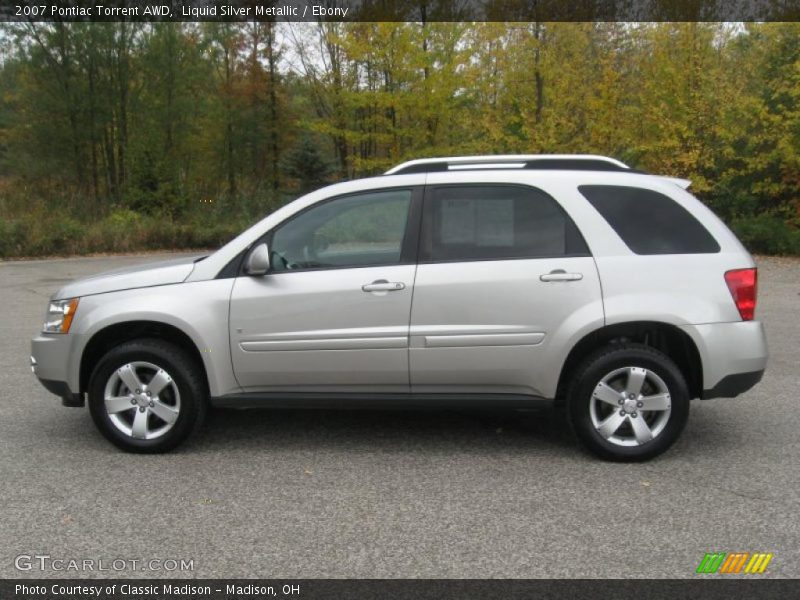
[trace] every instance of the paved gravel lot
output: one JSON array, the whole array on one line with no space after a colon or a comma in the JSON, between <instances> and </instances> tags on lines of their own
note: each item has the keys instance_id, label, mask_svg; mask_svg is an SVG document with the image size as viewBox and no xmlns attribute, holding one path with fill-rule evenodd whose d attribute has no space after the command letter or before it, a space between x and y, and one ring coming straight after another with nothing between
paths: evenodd
<instances>
[{"instance_id":1,"label":"paved gravel lot","mask_svg":"<svg viewBox=\"0 0 800 600\"><path fill-rule=\"evenodd\" d=\"M768 329L771 360L763 382L744 397L693 403L689 424L678 444L665 456L644 465L605 464L582 453L548 413L223 411L213 412L202 433L171 455L143 457L122 454L99 436L86 410L64 408L36 382L28 367L29 341L40 325L48 295L66 280L161 257L128 256L0 263L0 335L0 577L77 575L54 571L21 573L14 569L14 556L39 553L61 558L193 559L195 577L690 577L706 551L773 551L768 577L800 577L800 401L800 260L760 259L760 315ZM104 575L163 576L164 572L125 572Z\"/></svg>"}]
</instances>

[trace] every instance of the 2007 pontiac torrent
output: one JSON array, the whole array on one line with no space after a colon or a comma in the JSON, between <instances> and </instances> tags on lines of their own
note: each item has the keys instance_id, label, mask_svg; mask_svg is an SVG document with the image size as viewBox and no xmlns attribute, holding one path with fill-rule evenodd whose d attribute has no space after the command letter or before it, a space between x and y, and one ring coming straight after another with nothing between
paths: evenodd
<instances>
[{"instance_id":1,"label":"2007 pontiac torrent","mask_svg":"<svg viewBox=\"0 0 800 600\"><path fill-rule=\"evenodd\" d=\"M208 405L235 407L472 406L524 409L550 404L562 405L579 440L596 455L613 460L643 460L658 455L676 441L687 420L691 399L737 396L760 381L768 358L763 326L755 319L757 272L752 258L728 228L687 190L689 181L638 172L611 158L586 155L513 155L425 159L403 163L381 176L336 184L309 194L277 210L210 255L126 269L69 283L51 298L42 332L32 341L32 368L42 383L68 406L87 406L102 435L124 450L147 453L171 450L200 425Z\"/></svg>"}]
</instances>

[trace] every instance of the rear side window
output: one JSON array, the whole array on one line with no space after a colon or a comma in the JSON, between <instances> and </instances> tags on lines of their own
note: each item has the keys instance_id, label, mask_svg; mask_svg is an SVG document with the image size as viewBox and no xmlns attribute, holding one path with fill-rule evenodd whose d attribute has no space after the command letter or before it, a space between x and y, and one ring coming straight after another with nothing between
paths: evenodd
<instances>
[{"instance_id":1,"label":"rear side window","mask_svg":"<svg viewBox=\"0 0 800 600\"><path fill-rule=\"evenodd\" d=\"M520 186L481 185L477 186L448 186L429 188L426 196L420 261L465 261L501 259L557 257L572 255L588 255L588 248L573 222L553 199L537 189Z\"/></svg>"},{"instance_id":2,"label":"rear side window","mask_svg":"<svg viewBox=\"0 0 800 600\"><path fill-rule=\"evenodd\" d=\"M596 185L582 185L577 189L605 219L630 249L634 253L642 255L715 253L720 251L720 246L703 225L682 206L667 196L656 191L635 187Z\"/></svg>"}]
</instances>

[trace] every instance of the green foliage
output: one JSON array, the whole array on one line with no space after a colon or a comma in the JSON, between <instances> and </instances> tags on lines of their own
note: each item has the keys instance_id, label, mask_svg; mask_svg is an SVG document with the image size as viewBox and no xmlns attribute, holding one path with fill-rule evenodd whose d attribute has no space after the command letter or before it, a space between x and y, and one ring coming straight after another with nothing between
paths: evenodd
<instances>
[{"instance_id":1,"label":"green foliage","mask_svg":"<svg viewBox=\"0 0 800 600\"><path fill-rule=\"evenodd\" d=\"M76 254L83 249L85 230L84 226L78 221L69 217L63 217L59 218L55 216L43 219L33 214L19 219L0 219L0 257Z\"/></svg>"},{"instance_id":2,"label":"green foliage","mask_svg":"<svg viewBox=\"0 0 800 600\"><path fill-rule=\"evenodd\" d=\"M85 231L84 226L74 218L68 217L54 219L47 232L46 243L44 253L51 254L74 254L77 246Z\"/></svg>"},{"instance_id":3,"label":"green foliage","mask_svg":"<svg viewBox=\"0 0 800 600\"><path fill-rule=\"evenodd\" d=\"M376 23L54 23L2 23L0 35L6 46L0 76L0 256L18 256L218 245L252 221L293 197L338 179L373 175L409 158L476 153L596 153L615 156L640 169L692 179L692 191L735 228L755 252L797 253L797 229L800 225L800 24L796 23Z\"/></svg>"},{"instance_id":4,"label":"green foliage","mask_svg":"<svg viewBox=\"0 0 800 600\"><path fill-rule=\"evenodd\" d=\"M766 254L789 255L800 255L800 230L788 225L780 218L767 215L759 215L745 219L736 219L731 222L731 228L750 252Z\"/></svg>"},{"instance_id":5,"label":"green foliage","mask_svg":"<svg viewBox=\"0 0 800 600\"><path fill-rule=\"evenodd\" d=\"M138 213L132 210L126 209L117 209L104 219L104 227L114 234L123 234L127 231L136 229L142 226L143 217Z\"/></svg>"},{"instance_id":6,"label":"green foliage","mask_svg":"<svg viewBox=\"0 0 800 600\"><path fill-rule=\"evenodd\" d=\"M254 220L256 216L229 216L220 220L218 210L197 208L178 219L173 219L168 215L144 215L122 207L113 211L105 217L85 225L75 218L39 212L24 214L11 219L0 219L0 258L139 251L143 250L215 248L227 243Z\"/></svg>"},{"instance_id":7,"label":"green foliage","mask_svg":"<svg viewBox=\"0 0 800 600\"><path fill-rule=\"evenodd\" d=\"M0 258L19 256L23 256L26 254L24 250L26 246L27 232L23 224L15 220L0 219Z\"/></svg>"},{"instance_id":8,"label":"green foliage","mask_svg":"<svg viewBox=\"0 0 800 600\"><path fill-rule=\"evenodd\" d=\"M319 188L326 184L331 172L331 165L323 156L319 148L319 143L314 141L309 135L304 135L286 156L283 164L285 175L297 181L297 188L300 193L306 193Z\"/></svg>"}]
</instances>

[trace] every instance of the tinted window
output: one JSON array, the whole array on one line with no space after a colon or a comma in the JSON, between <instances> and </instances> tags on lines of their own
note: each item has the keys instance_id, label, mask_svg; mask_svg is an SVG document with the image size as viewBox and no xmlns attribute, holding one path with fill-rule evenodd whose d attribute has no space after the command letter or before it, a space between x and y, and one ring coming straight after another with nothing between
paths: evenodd
<instances>
[{"instance_id":1,"label":"tinted window","mask_svg":"<svg viewBox=\"0 0 800 600\"><path fill-rule=\"evenodd\" d=\"M408 217L411 198L411 190L391 190L339 198L313 207L280 226L274 232L270 245L272 269L276 271L299 269L349 267L396 264L400 262L402 248Z\"/></svg>"},{"instance_id":2,"label":"tinted window","mask_svg":"<svg viewBox=\"0 0 800 600\"><path fill-rule=\"evenodd\" d=\"M585 185L578 188L581 193L600 213L633 252L641 255L667 254L717 253L720 249L718 243L704 227L684 208L666 195L650 190L632 187L595 185Z\"/></svg>"},{"instance_id":3,"label":"tinted window","mask_svg":"<svg viewBox=\"0 0 800 600\"><path fill-rule=\"evenodd\" d=\"M521 186L450 186L435 188L426 195L426 208L420 260L437 261L459 261L513 258L530 258L588 254L588 249L574 224L554 200L542 192Z\"/></svg>"}]
</instances>

